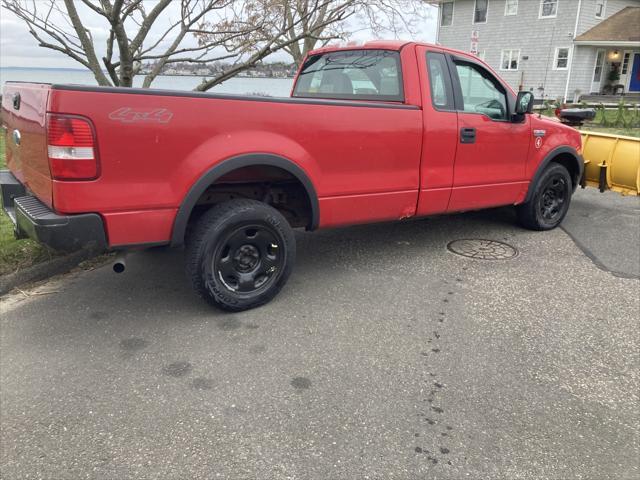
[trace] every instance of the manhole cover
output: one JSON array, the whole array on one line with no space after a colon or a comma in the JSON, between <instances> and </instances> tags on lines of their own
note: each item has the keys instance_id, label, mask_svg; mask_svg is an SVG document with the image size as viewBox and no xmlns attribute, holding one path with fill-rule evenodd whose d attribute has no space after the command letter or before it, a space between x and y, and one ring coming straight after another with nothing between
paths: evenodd
<instances>
[{"instance_id":1,"label":"manhole cover","mask_svg":"<svg viewBox=\"0 0 640 480\"><path fill-rule=\"evenodd\" d=\"M516 249L508 244L492 240L478 239L463 239L450 242L446 247L453 253L463 256L477 259L490 260L496 260L507 259L515 257L518 253Z\"/></svg>"}]
</instances>

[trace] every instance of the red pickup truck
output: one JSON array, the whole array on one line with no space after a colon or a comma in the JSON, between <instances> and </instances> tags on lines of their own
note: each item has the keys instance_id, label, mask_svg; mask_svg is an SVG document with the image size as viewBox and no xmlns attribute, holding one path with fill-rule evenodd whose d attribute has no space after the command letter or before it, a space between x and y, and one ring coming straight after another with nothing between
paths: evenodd
<instances>
[{"instance_id":1,"label":"red pickup truck","mask_svg":"<svg viewBox=\"0 0 640 480\"><path fill-rule=\"evenodd\" d=\"M440 46L410 42L374 42L358 47L326 48L311 52L301 66L289 98L224 95L192 92L22 83L6 83L1 101L8 170L0 172L3 207L16 224L17 235L29 236L56 249L70 250L88 246L122 250L161 245L186 246L186 269L196 291L209 302L224 309L238 311L262 305L274 297L290 276L295 256L294 228L316 229L510 205L514 205L521 224L536 231L554 228L562 221L583 171L580 134L573 129L532 114L533 96L529 91L516 93L477 57Z\"/></svg>"}]
</instances>

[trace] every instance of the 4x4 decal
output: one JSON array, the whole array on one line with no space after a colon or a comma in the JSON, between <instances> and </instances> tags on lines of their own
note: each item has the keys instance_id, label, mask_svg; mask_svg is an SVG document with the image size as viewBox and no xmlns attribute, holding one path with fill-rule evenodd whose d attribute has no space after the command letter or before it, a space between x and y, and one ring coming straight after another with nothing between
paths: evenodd
<instances>
[{"instance_id":1,"label":"4x4 decal","mask_svg":"<svg viewBox=\"0 0 640 480\"><path fill-rule=\"evenodd\" d=\"M115 121L119 121L123 123L157 123L164 124L169 123L173 116L172 112L164 108L152 109L136 110L130 107L122 107L110 113L109 118Z\"/></svg>"}]
</instances>

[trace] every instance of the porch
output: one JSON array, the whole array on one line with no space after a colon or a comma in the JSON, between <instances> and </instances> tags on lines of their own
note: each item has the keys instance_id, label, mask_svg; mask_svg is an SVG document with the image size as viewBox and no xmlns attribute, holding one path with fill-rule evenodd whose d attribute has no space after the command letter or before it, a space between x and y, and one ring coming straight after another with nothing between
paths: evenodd
<instances>
[{"instance_id":1,"label":"porch","mask_svg":"<svg viewBox=\"0 0 640 480\"><path fill-rule=\"evenodd\" d=\"M581 71L586 74L590 73L590 79L583 86L581 100L590 99L594 96L599 97L595 101L605 103L618 103L621 96L640 95L640 36L636 27L640 24L640 7L626 7L574 39L575 47L581 51L589 54L582 57L584 61ZM624 100L636 100L632 97Z\"/></svg>"},{"instance_id":2,"label":"porch","mask_svg":"<svg viewBox=\"0 0 640 480\"><path fill-rule=\"evenodd\" d=\"M589 106L596 106L602 104L606 106L617 106L622 101L627 106L631 107L636 105L640 106L640 93L632 92L628 93L624 93L614 95L610 94L595 94L581 95L578 100L585 103Z\"/></svg>"},{"instance_id":3,"label":"porch","mask_svg":"<svg viewBox=\"0 0 640 480\"><path fill-rule=\"evenodd\" d=\"M611 100L617 103L621 96L640 97L640 50L619 47L591 46L595 51L595 60L592 72L592 78L588 95L583 95L582 100L587 96L612 97L599 100Z\"/></svg>"}]
</instances>

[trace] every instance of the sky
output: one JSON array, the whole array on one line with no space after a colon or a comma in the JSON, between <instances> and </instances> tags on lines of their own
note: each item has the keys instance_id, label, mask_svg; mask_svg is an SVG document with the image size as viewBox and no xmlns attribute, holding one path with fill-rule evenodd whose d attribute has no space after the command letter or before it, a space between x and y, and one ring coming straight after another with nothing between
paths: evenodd
<instances>
[{"instance_id":1,"label":"sky","mask_svg":"<svg viewBox=\"0 0 640 480\"><path fill-rule=\"evenodd\" d=\"M29 33L25 24L6 9L0 7L0 67L77 68L85 68L62 53L38 46L37 42ZM105 45L109 30L105 19L90 10L80 2L76 2L79 13L84 24L90 31L95 43L99 59L104 53ZM436 32L436 13L435 8L430 17L423 22L415 31L416 35L405 35L401 38L434 42ZM174 20L178 18L178 1L165 10L152 29L149 39L156 37ZM353 30L361 30L352 36L352 41L361 42L377 38L370 30L362 30L359 25L354 25ZM280 52L268 57L267 62L276 61L291 61L290 57L284 52ZM149 9L153 7L153 1L144 1ZM63 19L57 16L56 20L62 25ZM195 45L195 39L189 39L190 44ZM392 38L389 34L385 38ZM35 0L38 4L41 0Z\"/></svg>"}]
</instances>

